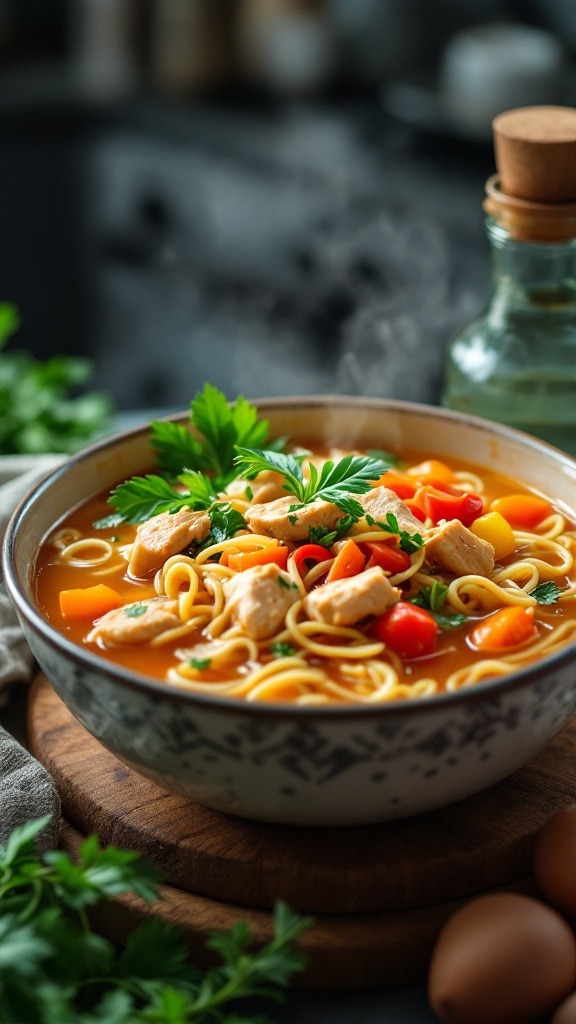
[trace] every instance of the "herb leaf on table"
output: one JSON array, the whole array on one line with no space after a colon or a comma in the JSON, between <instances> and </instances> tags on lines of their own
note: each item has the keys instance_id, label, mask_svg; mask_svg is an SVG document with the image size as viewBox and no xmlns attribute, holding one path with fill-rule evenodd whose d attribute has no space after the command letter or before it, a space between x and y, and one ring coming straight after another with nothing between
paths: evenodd
<instances>
[{"instance_id":1,"label":"herb leaf on table","mask_svg":"<svg viewBox=\"0 0 576 1024\"><path fill-rule=\"evenodd\" d=\"M206 943L220 958L220 965L203 971L189 963L189 950L179 931L153 917L134 928L123 951L92 930L86 908L131 891L150 903L159 897L160 874L135 853L111 847L102 848L95 835L83 842L76 862L62 849L37 856L34 841L49 819L45 817L15 829L0 852L0 1024L24 1021L28 1024L225 1024L256 1024L267 1017L244 1017L235 1009L240 1000L257 997L280 1001L292 975L305 967L305 957L295 944L311 922L278 903L274 910L274 935L261 949L253 950L251 933L245 922L237 921L229 932L214 932Z\"/></svg>"},{"instance_id":2,"label":"herb leaf on table","mask_svg":"<svg viewBox=\"0 0 576 1024\"><path fill-rule=\"evenodd\" d=\"M0 455L11 454L71 453L110 429L113 404L110 396L102 392L81 392L94 370L91 360L74 356L57 355L45 361L38 360L26 351L13 349L8 351L0 351ZM10 303L0 303L0 350L4 350L10 339L20 326L20 318L16 307Z\"/></svg>"}]
</instances>

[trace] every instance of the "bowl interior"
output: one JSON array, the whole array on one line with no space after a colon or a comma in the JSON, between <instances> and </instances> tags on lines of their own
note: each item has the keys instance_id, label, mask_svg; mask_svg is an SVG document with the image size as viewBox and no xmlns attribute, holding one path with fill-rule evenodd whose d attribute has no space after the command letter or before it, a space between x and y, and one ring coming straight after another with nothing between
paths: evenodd
<instances>
[{"instance_id":1,"label":"bowl interior","mask_svg":"<svg viewBox=\"0 0 576 1024\"><path fill-rule=\"evenodd\" d=\"M433 407L401 402L320 396L292 399L265 399L257 402L261 415L270 420L271 437L285 436L300 443L333 443L340 446L376 446L401 454L406 451L422 452L432 456L464 460L479 467L490 468L524 483L556 501L571 519L576 519L576 460L547 445L520 433L480 420ZM36 553L43 539L56 523L75 506L97 492L110 488L125 478L153 471L154 455L150 447L148 427L144 427L121 434L92 446L67 461L36 486L20 505L9 527L5 555L7 570L25 601L35 609L32 574ZM183 412L178 419L187 423L189 414Z\"/></svg>"}]
</instances>

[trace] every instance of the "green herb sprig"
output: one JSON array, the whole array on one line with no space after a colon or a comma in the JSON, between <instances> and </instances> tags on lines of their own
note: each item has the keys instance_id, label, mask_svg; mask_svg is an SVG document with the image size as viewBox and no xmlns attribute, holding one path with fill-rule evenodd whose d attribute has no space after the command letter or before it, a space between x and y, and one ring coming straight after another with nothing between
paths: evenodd
<instances>
[{"instance_id":1,"label":"green herb sprig","mask_svg":"<svg viewBox=\"0 0 576 1024\"><path fill-rule=\"evenodd\" d=\"M467 617L464 613L450 612L444 608L448 591L448 587L439 580L435 580L431 587L423 587L416 597L410 599L412 603L428 610L433 616L441 629L446 631L458 628L467 621Z\"/></svg>"},{"instance_id":2,"label":"green herb sprig","mask_svg":"<svg viewBox=\"0 0 576 1024\"><path fill-rule=\"evenodd\" d=\"M361 504L349 495L367 493L386 470L387 466L379 459L368 456L348 455L336 463L330 460L324 463L320 472L312 462L308 466L308 479L305 481L302 464L306 455L294 455L268 450L251 450L238 446L235 465L244 475L252 476L266 470L272 470L283 476L283 488L298 499L298 504L293 506L293 511L317 499L322 499L336 505L356 521L365 514Z\"/></svg>"},{"instance_id":3,"label":"green herb sprig","mask_svg":"<svg viewBox=\"0 0 576 1024\"><path fill-rule=\"evenodd\" d=\"M182 508L209 511L210 517L218 504L215 514L220 527L220 539L225 539L221 532L222 524L227 517L227 538L246 525L238 513L223 511L224 502L217 500L236 474L234 462L237 444L262 444L268 440L269 421L258 419L257 409L241 396L231 405L223 393L207 383L190 403L190 422L199 436L194 437L188 427L171 421L152 421L150 445L156 453L158 469L165 475L155 474L134 477L117 486L107 500L117 511L94 524L96 528L110 528L122 522L141 523L163 512L175 513ZM275 444L283 445L282 439Z\"/></svg>"},{"instance_id":4,"label":"green herb sprig","mask_svg":"<svg viewBox=\"0 0 576 1024\"><path fill-rule=\"evenodd\" d=\"M263 1024L267 1017L244 1016L236 1009L240 1000L256 997L280 1001L292 975L305 967L305 956L295 947L299 937L312 923L278 902L274 910L274 936L262 949L252 950L250 929L239 919L228 932L214 932L206 943L221 959L221 964L203 972L189 963L189 949L178 931L153 918L133 930L123 951L91 930L86 908L132 890L149 903L158 898L159 873L136 854L113 847L102 849L95 835L83 842L76 864L65 851L52 851L39 858L34 841L50 818L44 817L14 830L0 852L0 1024L146 1024Z\"/></svg>"},{"instance_id":5,"label":"green herb sprig","mask_svg":"<svg viewBox=\"0 0 576 1024\"><path fill-rule=\"evenodd\" d=\"M90 441L105 434L110 428L114 402L105 392L82 392L93 371L92 361L79 357L57 355L43 362L23 350L0 351L0 454L72 453ZM21 322L17 308L12 303L0 303L0 350L5 348L9 340L17 331Z\"/></svg>"},{"instance_id":6,"label":"green herb sprig","mask_svg":"<svg viewBox=\"0 0 576 1024\"><path fill-rule=\"evenodd\" d=\"M546 581L537 585L533 590L528 593L536 599L538 604L545 605L550 605L556 603L561 595L562 591L554 581Z\"/></svg>"},{"instance_id":7,"label":"green herb sprig","mask_svg":"<svg viewBox=\"0 0 576 1024\"><path fill-rule=\"evenodd\" d=\"M422 536L418 533L412 534L400 528L396 515L390 512L386 514L386 522L376 520L370 515L366 515L367 524L371 526L375 525L384 531L399 536L398 546L404 551L409 554L416 552L423 546L424 542Z\"/></svg>"}]
</instances>

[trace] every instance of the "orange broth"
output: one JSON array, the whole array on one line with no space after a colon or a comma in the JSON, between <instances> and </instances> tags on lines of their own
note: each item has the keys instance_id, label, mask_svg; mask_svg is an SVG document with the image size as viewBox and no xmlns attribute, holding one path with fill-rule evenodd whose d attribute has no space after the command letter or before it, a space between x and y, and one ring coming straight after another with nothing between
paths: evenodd
<instances>
[{"instance_id":1,"label":"orange broth","mask_svg":"<svg viewBox=\"0 0 576 1024\"><path fill-rule=\"evenodd\" d=\"M169 667L175 663L175 650L190 646L202 638L192 636L162 646L138 645L105 649L94 643L86 644L85 638L93 625L89 622L66 622L59 609L59 592L65 589L90 586L104 582L118 592L125 603L145 600L155 595L153 578L145 581L128 578L125 568L103 576L91 569L72 567L55 561L55 548L46 542L40 548L34 569L35 591L38 604L43 614L54 627L76 644L87 647L102 658L145 676L163 680ZM431 656L406 662L404 666L404 681L413 682L432 675L441 682L456 670L485 656L471 648L466 639L470 629L439 631L437 651ZM94 530L92 523L112 513L105 492L92 497L67 515L54 529L65 527L77 529L85 536L96 536L119 545L130 544L135 536L136 526L125 523L113 528ZM516 480L473 465L451 459L448 463L453 470L471 472L480 476L484 484L483 498L487 507L493 499L512 493L535 493ZM576 601L568 601L561 604L536 605L534 616L539 632L548 630L562 618L576 619ZM402 461L405 466L415 465L431 457L423 453L412 453ZM232 672L211 670L208 677L215 682L230 678ZM518 556L498 561L498 565L504 565ZM576 530L575 526L567 522L567 530ZM559 586L566 586L568 580L559 580ZM471 616L470 627L477 621ZM282 699L291 699L287 692Z\"/></svg>"}]
</instances>

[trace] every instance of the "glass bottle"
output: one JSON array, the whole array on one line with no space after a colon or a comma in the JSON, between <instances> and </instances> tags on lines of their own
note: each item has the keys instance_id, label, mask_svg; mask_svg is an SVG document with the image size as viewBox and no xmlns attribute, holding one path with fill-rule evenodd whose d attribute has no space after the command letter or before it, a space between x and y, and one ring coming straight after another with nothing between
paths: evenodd
<instances>
[{"instance_id":1,"label":"glass bottle","mask_svg":"<svg viewBox=\"0 0 576 1024\"><path fill-rule=\"evenodd\" d=\"M489 298L484 312L453 339L446 353L441 401L444 406L488 418L531 433L576 456L576 202L546 202L515 196L504 190L497 174L486 182L487 232L492 254L492 277Z\"/></svg>"}]
</instances>

